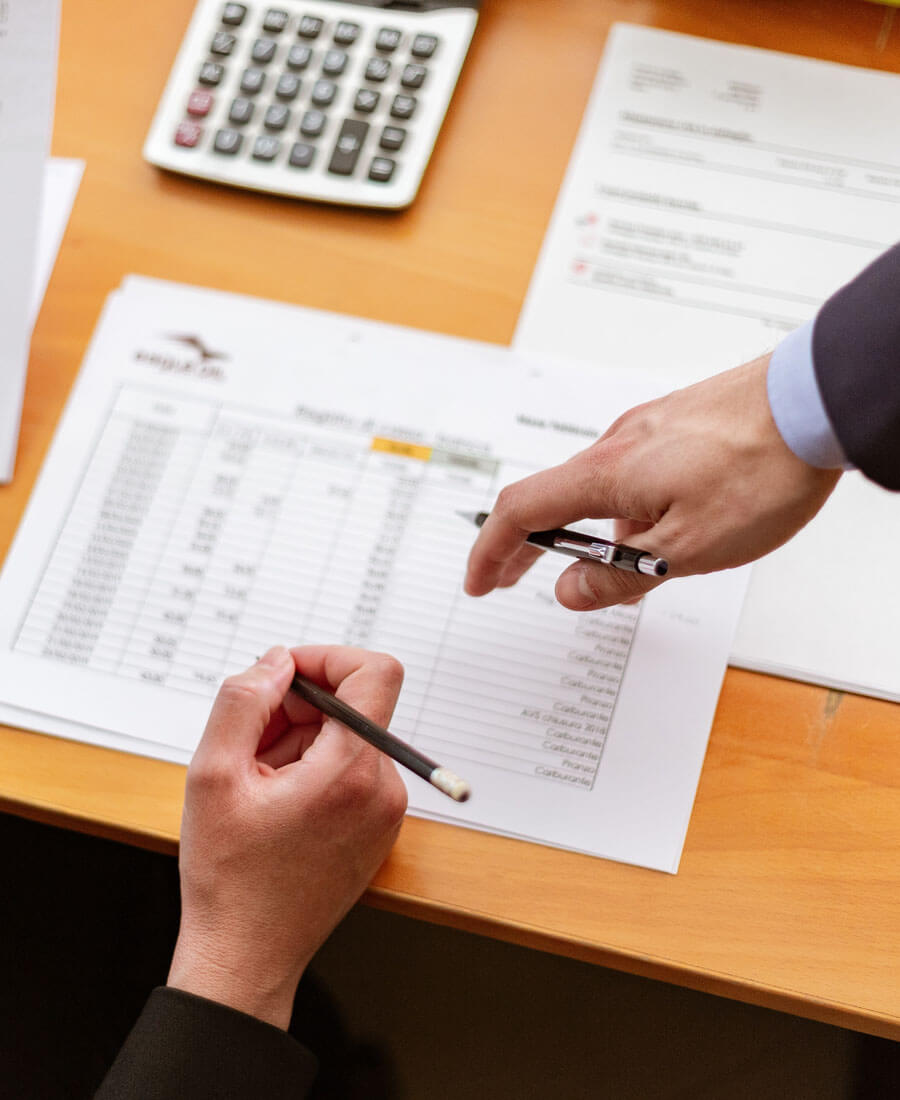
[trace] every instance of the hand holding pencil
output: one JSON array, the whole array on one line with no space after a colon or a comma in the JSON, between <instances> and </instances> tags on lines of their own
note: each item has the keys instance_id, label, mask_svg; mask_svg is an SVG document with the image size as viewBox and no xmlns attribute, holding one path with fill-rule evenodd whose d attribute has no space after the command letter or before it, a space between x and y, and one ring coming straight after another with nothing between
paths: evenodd
<instances>
[{"instance_id":1,"label":"hand holding pencil","mask_svg":"<svg viewBox=\"0 0 900 1100\"><path fill-rule=\"evenodd\" d=\"M246 672L228 678L217 695L203 736L188 771L181 840L182 920L168 985L228 1005L283 1028L288 1026L296 985L310 958L366 888L396 840L406 806L406 791L392 759L289 689L298 671L380 725L389 722L402 682L402 667L392 657L340 646L311 646L294 649L274 648Z\"/></svg>"}]
</instances>

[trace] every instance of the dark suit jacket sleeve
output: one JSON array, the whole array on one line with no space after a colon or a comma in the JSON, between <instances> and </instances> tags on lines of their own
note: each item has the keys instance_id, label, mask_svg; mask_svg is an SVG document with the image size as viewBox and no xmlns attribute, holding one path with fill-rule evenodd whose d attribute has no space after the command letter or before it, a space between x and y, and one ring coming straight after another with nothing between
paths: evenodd
<instances>
[{"instance_id":1,"label":"dark suit jacket sleeve","mask_svg":"<svg viewBox=\"0 0 900 1100\"><path fill-rule=\"evenodd\" d=\"M900 245L895 245L827 301L818 314L813 327L813 357L817 381L826 412L848 459L867 476L888 489L900 490Z\"/></svg>"},{"instance_id":2,"label":"dark suit jacket sleeve","mask_svg":"<svg viewBox=\"0 0 900 1100\"><path fill-rule=\"evenodd\" d=\"M223 1005L173 989L161 987L153 991L94 1100L224 1100L303 1100L318 1068L314 1056L288 1034L267 1023Z\"/></svg>"}]
</instances>

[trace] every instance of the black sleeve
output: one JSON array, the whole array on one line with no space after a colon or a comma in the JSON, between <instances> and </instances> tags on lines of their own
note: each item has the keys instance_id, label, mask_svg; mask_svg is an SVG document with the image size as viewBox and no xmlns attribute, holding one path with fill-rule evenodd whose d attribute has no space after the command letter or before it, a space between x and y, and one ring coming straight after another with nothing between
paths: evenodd
<instances>
[{"instance_id":1,"label":"black sleeve","mask_svg":"<svg viewBox=\"0 0 900 1100\"><path fill-rule=\"evenodd\" d=\"M848 459L870 478L888 489L900 490L900 244L890 249L826 302L818 313L813 330L813 357L817 381L826 412Z\"/></svg>"},{"instance_id":2,"label":"black sleeve","mask_svg":"<svg viewBox=\"0 0 900 1100\"><path fill-rule=\"evenodd\" d=\"M159 987L152 992L141 1014L96 1095L94 1100L260 1100L303 1100L318 1068L314 1056L283 1030L224 1005L174 989Z\"/></svg>"}]
</instances>

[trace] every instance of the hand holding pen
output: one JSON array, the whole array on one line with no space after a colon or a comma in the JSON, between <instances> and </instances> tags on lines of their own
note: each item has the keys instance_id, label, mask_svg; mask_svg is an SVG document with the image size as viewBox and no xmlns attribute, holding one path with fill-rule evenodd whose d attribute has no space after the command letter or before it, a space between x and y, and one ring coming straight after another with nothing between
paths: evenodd
<instances>
[{"instance_id":1,"label":"hand holding pen","mask_svg":"<svg viewBox=\"0 0 900 1100\"><path fill-rule=\"evenodd\" d=\"M501 492L470 553L465 589L473 597L515 584L542 552L528 537L589 519L615 519L614 539L668 564L666 579L745 565L782 544L813 516L833 489L841 471L812 468L792 453L782 439L773 420L767 397L767 356L640 406L622 415L599 440L564 463L512 484ZM591 610L636 600L664 581L664 576L583 560L570 565L557 580L556 595L562 605L574 610Z\"/></svg>"}]
</instances>

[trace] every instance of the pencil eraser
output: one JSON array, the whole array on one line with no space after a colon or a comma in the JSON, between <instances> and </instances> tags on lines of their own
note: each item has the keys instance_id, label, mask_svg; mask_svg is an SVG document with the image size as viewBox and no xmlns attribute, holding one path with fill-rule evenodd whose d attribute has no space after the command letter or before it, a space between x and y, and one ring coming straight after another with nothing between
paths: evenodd
<instances>
[{"instance_id":1,"label":"pencil eraser","mask_svg":"<svg viewBox=\"0 0 900 1100\"><path fill-rule=\"evenodd\" d=\"M470 797L471 791L469 784L447 768L439 767L432 772L429 778L430 783L457 802L465 802Z\"/></svg>"}]
</instances>

